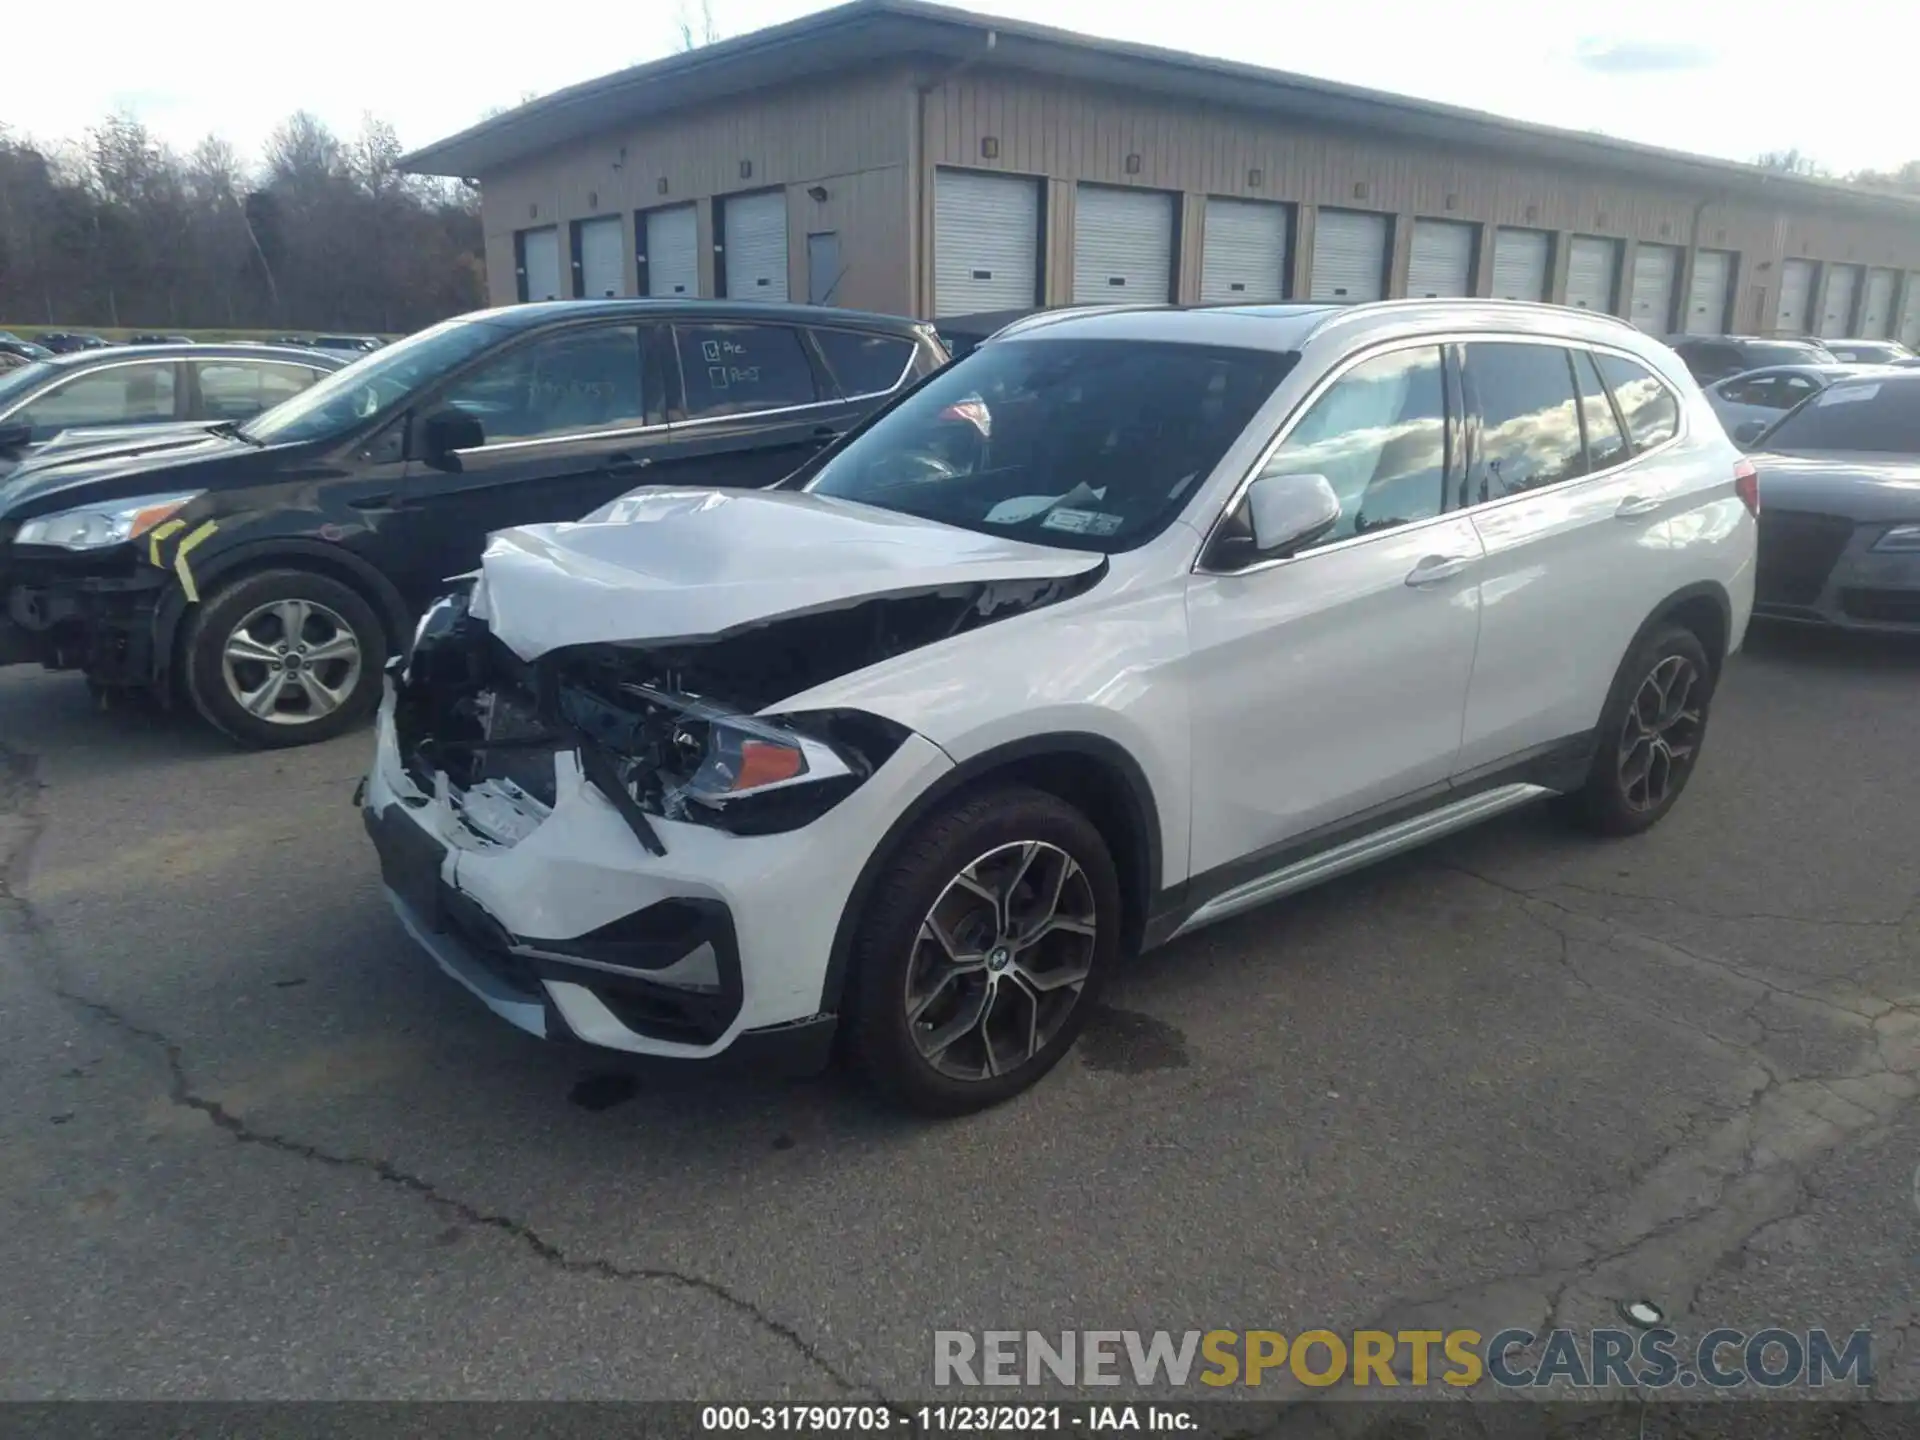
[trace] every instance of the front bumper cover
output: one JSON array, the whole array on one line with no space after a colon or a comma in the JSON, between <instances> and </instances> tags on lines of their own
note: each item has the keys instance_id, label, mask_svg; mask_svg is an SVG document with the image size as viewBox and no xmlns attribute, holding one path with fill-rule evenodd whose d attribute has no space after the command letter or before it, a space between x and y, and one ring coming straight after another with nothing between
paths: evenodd
<instances>
[{"instance_id":1,"label":"front bumper cover","mask_svg":"<svg viewBox=\"0 0 1920 1440\"><path fill-rule=\"evenodd\" d=\"M1891 526L1884 524L1858 524L1840 517L1787 512L1762 515L1760 566L1754 613L1767 618L1867 632L1920 633L1920 553L1876 551L1873 547Z\"/></svg>"}]
</instances>

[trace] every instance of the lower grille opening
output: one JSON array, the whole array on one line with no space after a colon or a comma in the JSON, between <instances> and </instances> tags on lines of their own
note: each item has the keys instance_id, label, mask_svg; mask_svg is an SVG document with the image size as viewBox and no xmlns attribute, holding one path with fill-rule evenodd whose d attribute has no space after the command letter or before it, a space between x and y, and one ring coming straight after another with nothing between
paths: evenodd
<instances>
[{"instance_id":1,"label":"lower grille opening","mask_svg":"<svg viewBox=\"0 0 1920 1440\"><path fill-rule=\"evenodd\" d=\"M1909 624L1920 624L1920 590L1849 588L1841 591L1841 604L1850 617L1871 622Z\"/></svg>"}]
</instances>

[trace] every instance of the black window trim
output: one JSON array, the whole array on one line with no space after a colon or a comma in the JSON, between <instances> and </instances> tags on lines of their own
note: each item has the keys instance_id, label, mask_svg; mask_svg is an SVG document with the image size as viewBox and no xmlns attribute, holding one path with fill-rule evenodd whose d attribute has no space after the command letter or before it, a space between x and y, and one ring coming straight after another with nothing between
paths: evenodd
<instances>
[{"instance_id":1,"label":"black window trim","mask_svg":"<svg viewBox=\"0 0 1920 1440\"><path fill-rule=\"evenodd\" d=\"M841 393L841 399L847 403L873 399L893 394L907 380L919 358L919 343L916 338L852 326L827 323L816 323L803 326L806 346L824 372L831 377L834 388ZM847 394L823 349L818 345L816 337L822 330L882 340L898 339L908 347L907 359L899 375L886 388Z\"/></svg>"},{"instance_id":2,"label":"black window trim","mask_svg":"<svg viewBox=\"0 0 1920 1440\"><path fill-rule=\"evenodd\" d=\"M1660 455L1692 436L1688 406L1669 378L1650 362L1627 348L1602 342L1543 333L1448 330L1414 336L1399 335L1356 350L1325 372L1290 410L1205 529L1189 569L1191 574L1218 577L1248 576L1386 538L1402 536L1467 514L1528 500L1578 485L1614 479L1643 461ZM1457 359L1465 395L1465 346L1479 343L1531 344L1583 350L1627 360L1645 370L1668 392L1678 414L1674 433L1658 445L1632 453L1619 464L1524 491L1444 509L1435 516L1231 569L1215 569L1206 563L1220 532L1244 499L1248 489L1300 421L1323 394L1363 360L1405 349L1441 348ZM1468 468L1477 456L1478 406L1476 401L1465 405L1466 444L1463 462ZM1608 383L1605 387L1630 448L1633 440Z\"/></svg>"}]
</instances>

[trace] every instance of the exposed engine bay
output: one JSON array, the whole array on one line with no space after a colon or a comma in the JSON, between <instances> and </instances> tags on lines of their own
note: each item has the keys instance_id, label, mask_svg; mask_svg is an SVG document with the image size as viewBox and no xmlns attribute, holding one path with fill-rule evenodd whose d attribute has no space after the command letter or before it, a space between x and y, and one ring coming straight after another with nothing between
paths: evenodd
<instances>
[{"instance_id":1,"label":"exposed engine bay","mask_svg":"<svg viewBox=\"0 0 1920 1440\"><path fill-rule=\"evenodd\" d=\"M1098 579L1098 570L1063 579L972 582L872 597L827 609L775 617L704 641L657 645L597 642L553 649L530 663L514 655L469 608L466 590L446 596L427 611L405 660L393 667L396 739L409 777L426 794L444 784L455 811L484 844L516 844L555 804L555 759L569 753L651 853L666 853L653 819L704 824L739 835L779 833L808 824L845 798L893 754L909 732L884 718L851 710L759 713L829 680L1080 593Z\"/></svg>"}]
</instances>

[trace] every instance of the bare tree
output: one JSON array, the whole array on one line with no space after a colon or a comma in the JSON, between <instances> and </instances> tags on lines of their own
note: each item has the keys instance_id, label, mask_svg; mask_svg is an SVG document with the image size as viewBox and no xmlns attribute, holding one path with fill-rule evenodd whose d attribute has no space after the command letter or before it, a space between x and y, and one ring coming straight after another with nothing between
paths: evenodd
<instances>
[{"instance_id":1,"label":"bare tree","mask_svg":"<svg viewBox=\"0 0 1920 1440\"><path fill-rule=\"evenodd\" d=\"M677 34L677 48L684 53L714 43L720 38L714 17L711 0L677 0L675 23Z\"/></svg>"},{"instance_id":2,"label":"bare tree","mask_svg":"<svg viewBox=\"0 0 1920 1440\"><path fill-rule=\"evenodd\" d=\"M1770 151L1757 156L1754 162L1759 168L1790 174L1808 177L1823 177L1830 173L1809 155L1795 147L1782 151Z\"/></svg>"}]
</instances>

